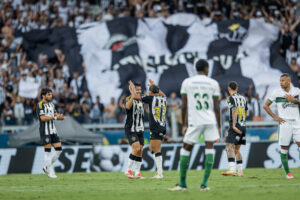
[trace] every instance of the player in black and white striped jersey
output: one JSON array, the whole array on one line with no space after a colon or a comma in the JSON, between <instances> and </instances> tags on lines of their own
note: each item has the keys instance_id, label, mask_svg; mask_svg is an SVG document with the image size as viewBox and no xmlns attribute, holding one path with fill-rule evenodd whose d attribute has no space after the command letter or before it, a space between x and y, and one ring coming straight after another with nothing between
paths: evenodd
<instances>
[{"instance_id":1,"label":"player in black and white striped jersey","mask_svg":"<svg viewBox=\"0 0 300 200\"><path fill-rule=\"evenodd\" d=\"M246 144L246 123L245 125L247 115L248 107L246 98L238 93L238 84L232 80L228 85L228 91L230 95L227 101L230 113L229 126L228 135L226 138L226 148L229 165L229 172L223 172L222 175L233 175L244 176L243 171L242 156L240 152L240 146ZM236 170L236 163L237 165L237 173Z\"/></svg>"},{"instance_id":2,"label":"player in black and white striped jersey","mask_svg":"<svg viewBox=\"0 0 300 200\"><path fill-rule=\"evenodd\" d=\"M41 96L42 100L38 103L37 107L37 111L36 111L39 119L40 125L39 129L42 142L44 146L44 152L45 150L44 158L46 165L47 166L43 167L43 171L47 174L48 177L53 178L57 178L52 167L53 163L58 159L62 151L62 147L60 139L57 133L56 126L55 128L54 120L64 120L65 118L63 115L56 112L54 104L50 101L52 101L52 90L48 88L43 88L41 91ZM53 146L55 150L55 154L51 156L51 145Z\"/></svg>"},{"instance_id":3,"label":"player in black and white striped jersey","mask_svg":"<svg viewBox=\"0 0 300 200\"><path fill-rule=\"evenodd\" d=\"M132 179L133 178L143 179L144 177L141 176L140 171L142 160L142 151L144 144L144 106L143 102L139 100L135 100L132 96L128 96L126 99L126 114L125 133L128 140L132 148L132 153L129 155L128 164L127 170L125 171L125 175ZM141 83L134 83L134 85L136 92L140 95L142 91L142 87ZM135 176L133 176L132 169L133 165L135 165Z\"/></svg>"}]
</instances>

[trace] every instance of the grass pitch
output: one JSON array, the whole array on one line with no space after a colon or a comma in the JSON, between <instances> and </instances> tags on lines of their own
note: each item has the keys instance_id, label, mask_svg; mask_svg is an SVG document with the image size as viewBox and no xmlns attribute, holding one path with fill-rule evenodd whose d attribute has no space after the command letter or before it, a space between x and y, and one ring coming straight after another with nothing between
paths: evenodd
<instances>
[{"instance_id":1,"label":"grass pitch","mask_svg":"<svg viewBox=\"0 0 300 200\"><path fill-rule=\"evenodd\" d=\"M164 172L165 178L160 180L150 179L154 172L143 172L142 175L148 178L144 180L130 180L122 173L91 173L57 174L58 179L51 179L44 175L10 175L0 176L0 200L15 199L61 199L65 200L78 199L95 199L108 200L117 199L132 200L130 199L153 200L192 200L201 199L205 200L214 199L230 200L234 199L249 200L260 200L258 199L269 200L300 199L300 169L291 169L295 179L289 180L285 178L283 169L247 169L245 172L245 177L223 177L220 170L213 170L208 184L211 189L210 191L200 191L199 189L203 174L203 170L199 171L188 171L188 191L180 192L168 192L167 188L172 187L178 182L179 176L179 171Z\"/></svg>"}]
</instances>

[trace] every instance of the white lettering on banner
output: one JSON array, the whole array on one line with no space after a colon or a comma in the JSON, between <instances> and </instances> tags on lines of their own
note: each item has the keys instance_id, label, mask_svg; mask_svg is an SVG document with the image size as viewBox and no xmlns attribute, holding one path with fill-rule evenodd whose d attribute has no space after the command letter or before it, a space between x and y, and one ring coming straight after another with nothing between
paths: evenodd
<instances>
[{"instance_id":1,"label":"white lettering on banner","mask_svg":"<svg viewBox=\"0 0 300 200\"><path fill-rule=\"evenodd\" d=\"M164 159L163 163L163 167L166 168L168 168L168 170L172 170L173 162L172 162L174 159L176 151L174 150L176 150L176 146L172 146L174 147L168 147L165 155L163 159Z\"/></svg>"},{"instance_id":2,"label":"white lettering on banner","mask_svg":"<svg viewBox=\"0 0 300 200\"><path fill-rule=\"evenodd\" d=\"M290 159L288 163L290 168L299 168L300 166L299 154L300 152L299 152L297 144L292 144L289 148L289 154L292 159Z\"/></svg>"},{"instance_id":3,"label":"white lettering on banner","mask_svg":"<svg viewBox=\"0 0 300 200\"><path fill-rule=\"evenodd\" d=\"M193 148L192 153L190 159L189 168L190 170L195 162L199 163L203 163L204 161L204 157L205 153L206 152L202 151L200 156L197 156L200 151L201 145L195 145ZM197 165L196 168L197 170L201 170L202 169L202 165ZM199 157L199 160L196 160L197 157Z\"/></svg>"},{"instance_id":4,"label":"white lettering on banner","mask_svg":"<svg viewBox=\"0 0 300 200\"><path fill-rule=\"evenodd\" d=\"M71 161L71 165L68 171L64 172L66 173L70 173L74 172L74 168L76 163L77 153L78 155L78 149L81 148L86 148L86 146L73 146L69 147L69 146L62 149L69 149L73 150L74 153L70 153L67 151L63 152L65 157L69 160ZM65 167L64 163L59 160L55 163L54 162L53 168L55 169L56 167L60 167L61 169L65 169L66 165Z\"/></svg>"},{"instance_id":5,"label":"white lettering on banner","mask_svg":"<svg viewBox=\"0 0 300 200\"><path fill-rule=\"evenodd\" d=\"M34 159L32 168L31 173L34 174L42 174L43 172L43 166L45 166L44 155L44 148L42 147L37 147L36 150Z\"/></svg>"},{"instance_id":6,"label":"white lettering on banner","mask_svg":"<svg viewBox=\"0 0 300 200\"><path fill-rule=\"evenodd\" d=\"M13 148L11 149L0 149L0 174L7 174L11 159L11 157L16 155L16 153L17 149Z\"/></svg>"},{"instance_id":7,"label":"white lettering on banner","mask_svg":"<svg viewBox=\"0 0 300 200\"><path fill-rule=\"evenodd\" d=\"M278 143L273 143L269 145L267 151L267 156L271 159L264 161L264 167L267 168L279 168L281 166L280 151L280 147Z\"/></svg>"}]
</instances>

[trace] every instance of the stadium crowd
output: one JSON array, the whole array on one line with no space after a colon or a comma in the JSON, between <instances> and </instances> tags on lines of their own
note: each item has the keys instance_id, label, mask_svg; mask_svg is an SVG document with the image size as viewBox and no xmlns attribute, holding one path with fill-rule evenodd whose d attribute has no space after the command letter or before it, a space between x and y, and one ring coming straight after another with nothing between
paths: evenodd
<instances>
[{"instance_id":1,"label":"stadium crowd","mask_svg":"<svg viewBox=\"0 0 300 200\"><path fill-rule=\"evenodd\" d=\"M95 103L91 99L85 83L85 66L82 62L83 74L76 73L71 74L64 55L61 50L56 49L57 63L52 63L48 61L47 55L40 54L37 62L28 61L22 46L22 34L35 29L44 29L63 26L77 27L88 22L104 20L111 20L115 18L128 16L140 18L145 17L167 17L174 13L183 12L196 14L204 20L215 21L233 19L265 18L266 22L275 24L280 30L281 53L285 58L291 69L300 77L300 41L298 42L300 27L300 4L295 0L89 0L15 0L2 0L0 4L0 112L1 119L0 124L8 125L23 124L27 125L33 123L35 116L35 110L38 99L25 98L18 96L19 84L23 81L38 83L42 87L48 86L53 89L54 102L58 111L73 116L79 123L97 123L101 122L112 123L123 122L124 116L123 102L125 97L123 96L118 100L112 98L108 105L103 105L99 96ZM260 119L264 97L260 97L256 94L251 93L253 85L249 85L248 97L250 110L250 119ZM169 113L169 118L174 117L180 125L180 107L181 99L173 92L168 99ZM224 119L228 112L226 108L226 96L220 101Z\"/></svg>"}]
</instances>

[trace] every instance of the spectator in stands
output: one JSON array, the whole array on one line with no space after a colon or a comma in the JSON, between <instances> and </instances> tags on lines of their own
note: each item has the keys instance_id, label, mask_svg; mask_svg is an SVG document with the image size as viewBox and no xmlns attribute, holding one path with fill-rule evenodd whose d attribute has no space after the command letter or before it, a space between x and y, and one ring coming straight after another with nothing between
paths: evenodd
<instances>
[{"instance_id":1,"label":"spectator in stands","mask_svg":"<svg viewBox=\"0 0 300 200\"><path fill-rule=\"evenodd\" d=\"M82 110L83 118L84 116L83 122L85 123L89 123L90 121L89 112L90 114L90 108L87 103L86 101L83 101L80 106L81 106Z\"/></svg>"},{"instance_id":2,"label":"spectator in stands","mask_svg":"<svg viewBox=\"0 0 300 200\"><path fill-rule=\"evenodd\" d=\"M78 122L80 123L84 123L84 118L82 110L82 108L81 108L79 103L77 102L73 102L71 106L69 108L69 112L74 119Z\"/></svg>"},{"instance_id":3,"label":"spectator in stands","mask_svg":"<svg viewBox=\"0 0 300 200\"><path fill-rule=\"evenodd\" d=\"M5 125L16 125L16 121L15 119L13 107L14 107L14 101L10 102L7 99L4 103L4 107L2 111L3 117L4 117Z\"/></svg>"},{"instance_id":4,"label":"spectator in stands","mask_svg":"<svg viewBox=\"0 0 300 200\"><path fill-rule=\"evenodd\" d=\"M32 104L30 99L26 99L25 101L24 110L24 124L27 125L31 125L33 123L34 117L34 111L33 104Z\"/></svg>"},{"instance_id":5,"label":"spectator in stands","mask_svg":"<svg viewBox=\"0 0 300 200\"><path fill-rule=\"evenodd\" d=\"M98 123L103 121L104 106L101 102L100 100L100 96L97 96L96 99L96 101L93 105L90 113L90 117L92 121L92 123Z\"/></svg>"},{"instance_id":6,"label":"spectator in stands","mask_svg":"<svg viewBox=\"0 0 300 200\"><path fill-rule=\"evenodd\" d=\"M298 54L296 50L295 51L295 46L296 45L292 44L288 47L290 48L286 51L286 61L289 65L291 62L292 58L296 58Z\"/></svg>"},{"instance_id":7,"label":"spectator in stands","mask_svg":"<svg viewBox=\"0 0 300 200\"><path fill-rule=\"evenodd\" d=\"M89 95L89 92L88 91L84 91L83 96L80 100L80 104L84 104L82 103L85 102L88 110L90 110L92 106L92 101Z\"/></svg>"},{"instance_id":8,"label":"spectator in stands","mask_svg":"<svg viewBox=\"0 0 300 200\"><path fill-rule=\"evenodd\" d=\"M105 118L106 123L117 123L116 112L118 107L119 106L115 104L115 98L112 97L110 102L111 103L107 105L104 110L105 114L106 114Z\"/></svg>"},{"instance_id":9,"label":"spectator in stands","mask_svg":"<svg viewBox=\"0 0 300 200\"><path fill-rule=\"evenodd\" d=\"M18 96L16 99L16 101L14 105L14 115L16 119L16 121L18 125L22 125L23 124L24 116L24 107L20 97Z\"/></svg>"},{"instance_id":10,"label":"spectator in stands","mask_svg":"<svg viewBox=\"0 0 300 200\"><path fill-rule=\"evenodd\" d=\"M300 72L300 67L297 63L296 57L294 57L291 59L291 63L289 65L292 71L297 74Z\"/></svg>"},{"instance_id":11,"label":"spectator in stands","mask_svg":"<svg viewBox=\"0 0 300 200\"><path fill-rule=\"evenodd\" d=\"M251 108L251 119L256 121L260 121L263 120L263 107L265 100L265 98L267 94L269 86L267 85L265 89L265 91L262 97L263 98L260 98L258 93L255 93L254 97L252 94L253 92L253 85L251 84L249 85L248 96L248 100L249 106L247 106Z\"/></svg>"}]
</instances>

